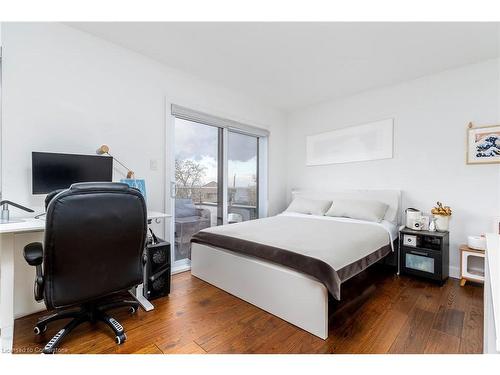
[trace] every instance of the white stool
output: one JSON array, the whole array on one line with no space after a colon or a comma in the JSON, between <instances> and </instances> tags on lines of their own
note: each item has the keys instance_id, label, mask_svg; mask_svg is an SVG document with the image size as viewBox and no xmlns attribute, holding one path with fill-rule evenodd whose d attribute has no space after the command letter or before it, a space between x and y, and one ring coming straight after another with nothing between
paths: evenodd
<instances>
[{"instance_id":1,"label":"white stool","mask_svg":"<svg viewBox=\"0 0 500 375\"><path fill-rule=\"evenodd\" d=\"M485 254L484 250L478 250L470 248L466 245L460 245L461 261L461 278L460 285L463 286L465 285L467 281L477 282L484 283L484 264ZM479 269L472 269L470 266L470 261L474 259L480 263Z\"/></svg>"}]
</instances>

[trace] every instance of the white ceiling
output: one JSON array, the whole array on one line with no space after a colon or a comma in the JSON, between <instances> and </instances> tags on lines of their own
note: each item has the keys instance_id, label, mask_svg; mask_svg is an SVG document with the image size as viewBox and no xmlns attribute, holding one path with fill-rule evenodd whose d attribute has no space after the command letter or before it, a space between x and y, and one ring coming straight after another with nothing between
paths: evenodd
<instances>
[{"instance_id":1,"label":"white ceiling","mask_svg":"<svg viewBox=\"0 0 500 375\"><path fill-rule=\"evenodd\" d=\"M170 66L223 86L234 89L265 102L272 106L289 111L325 100L348 96L365 90L397 83L452 68L492 58L498 55L498 29L496 23L122 23L105 22L101 23L69 23L69 25L153 58Z\"/></svg>"}]
</instances>

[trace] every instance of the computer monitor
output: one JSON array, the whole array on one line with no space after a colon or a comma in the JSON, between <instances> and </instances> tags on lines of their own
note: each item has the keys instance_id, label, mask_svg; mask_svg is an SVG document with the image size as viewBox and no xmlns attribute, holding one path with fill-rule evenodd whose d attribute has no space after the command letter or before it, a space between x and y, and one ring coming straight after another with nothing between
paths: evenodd
<instances>
[{"instance_id":1,"label":"computer monitor","mask_svg":"<svg viewBox=\"0 0 500 375\"><path fill-rule=\"evenodd\" d=\"M108 182L112 181L113 158L108 156L67 154L40 152L32 152L32 190L33 194L46 194L58 189L62 189L69 188L73 183L86 182Z\"/></svg>"}]
</instances>

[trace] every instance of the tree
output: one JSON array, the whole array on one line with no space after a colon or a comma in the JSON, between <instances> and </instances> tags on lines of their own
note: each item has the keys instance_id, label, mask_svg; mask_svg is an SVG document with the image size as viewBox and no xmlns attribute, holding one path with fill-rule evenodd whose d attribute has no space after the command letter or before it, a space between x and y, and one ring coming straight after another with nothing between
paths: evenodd
<instances>
[{"instance_id":1,"label":"tree","mask_svg":"<svg viewBox=\"0 0 500 375\"><path fill-rule=\"evenodd\" d=\"M175 172L176 184L178 189L177 193L177 197L184 198L193 198L194 193L201 186L203 178L205 174L206 167L202 166L201 164L191 160L183 160L175 159Z\"/></svg>"}]
</instances>

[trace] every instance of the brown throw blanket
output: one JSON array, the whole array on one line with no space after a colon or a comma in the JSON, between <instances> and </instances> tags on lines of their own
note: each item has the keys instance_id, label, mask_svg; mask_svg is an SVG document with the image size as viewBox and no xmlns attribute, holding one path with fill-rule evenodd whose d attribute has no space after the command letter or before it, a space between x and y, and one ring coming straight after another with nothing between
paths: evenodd
<instances>
[{"instance_id":1,"label":"brown throw blanket","mask_svg":"<svg viewBox=\"0 0 500 375\"><path fill-rule=\"evenodd\" d=\"M335 299L340 300L340 288L341 284L365 269L391 252L391 242L389 232L381 225L371 223L349 222L294 215L279 215L273 217L204 229L193 236L192 242L209 245L273 262L285 266L314 277L324 284Z\"/></svg>"}]
</instances>

